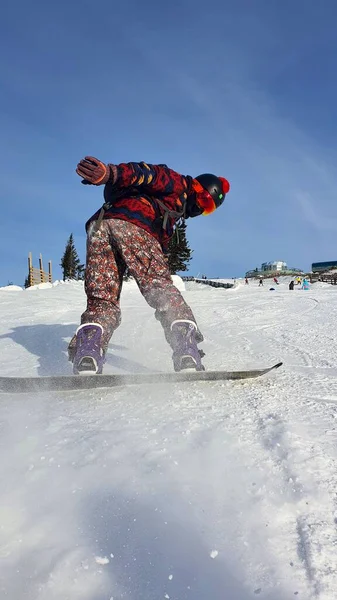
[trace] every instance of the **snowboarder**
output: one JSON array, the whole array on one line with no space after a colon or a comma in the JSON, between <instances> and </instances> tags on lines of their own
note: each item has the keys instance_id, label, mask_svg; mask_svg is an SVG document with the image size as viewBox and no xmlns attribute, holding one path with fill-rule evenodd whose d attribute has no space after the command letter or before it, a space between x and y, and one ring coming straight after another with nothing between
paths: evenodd
<instances>
[{"instance_id":1,"label":"snowboarder","mask_svg":"<svg viewBox=\"0 0 337 600\"><path fill-rule=\"evenodd\" d=\"M294 290L294 281L292 280L289 284L289 290Z\"/></svg>"},{"instance_id":2,"label":"snowboarder","mask_svg":"<svg viewBox=\"0 0 337 600\"><path fill-rule=\"evenodd\" d=\"M162 325L166 339L173 351L173 364L176 371L192 367L197 370L204 370L201 360L203 353L196 345L204 340L192 311L172 281L165 255L169 241L174 232L175 224L180 220L213 213L223 202L230 188L229 182L224 178L209 174L203 174L195 178L181 175L165 165L154 165L143 162L138 163L106 164L91 156L87 156L77 164L76 171L84 184L104 185L104 205L86 222L87 240L87 251L85 275L85 290L87 298L87 307L81 318L81 322L68 347L69 360L73 361L73 372L77 374L82 371L102 372L109 341L114 331L121 323L120 299L124 270L134 277L142 294L150 306L155 309L155 315Z\"/></svg>"}]
</instances>

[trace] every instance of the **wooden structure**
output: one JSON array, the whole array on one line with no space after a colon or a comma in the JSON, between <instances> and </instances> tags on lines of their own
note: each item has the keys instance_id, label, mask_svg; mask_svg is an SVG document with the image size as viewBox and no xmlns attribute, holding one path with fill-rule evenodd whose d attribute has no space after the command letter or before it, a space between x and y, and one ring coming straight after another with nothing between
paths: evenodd
<instances>
[{"instance_id":1,"label":"wooden structure","mask_svg":"<svg viewBox=\"0 0 337 600\"><path fill-rule=\"evenodd\" d=\"M333 285L337 285L337 275L331 276L333 275L327 276L329 275L323 275L318 278L318 281L323 281L321 282L329 283Z\"/></svg>"},{"instance_id":2,"label":"wooden structure","mask_svg":"<svg viewBox=\"0 0 337 600\"><path fill-rule=\"evenodd\" d=\"M43 265L42 256L40 253L39 262L39 268L33 268L32 255L30 251L28 258L28 286L30 287L38 284L47 282L52 283L52 264L50 260L48 263L48 272L43 271Z\"/></svg>"}]
</instances>

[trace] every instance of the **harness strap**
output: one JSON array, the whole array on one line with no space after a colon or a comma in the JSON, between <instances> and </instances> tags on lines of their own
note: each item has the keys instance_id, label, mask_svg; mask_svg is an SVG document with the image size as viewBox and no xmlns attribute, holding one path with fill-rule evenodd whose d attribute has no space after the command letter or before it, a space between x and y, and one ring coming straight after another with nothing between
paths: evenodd
<instances>
[{"instance_id":1,"label":"harness strap","mask_svg":"<svg viewBox=\"0 0 337 600\"><path fill-rule=\"evenodd\" d=\"M163 225L163 229L166 230L167 222L169 217L173 218L176 222L177 221L185 216L185 203L181 211L176 211L168 209L166 205L162 201L157 198L154 198L155 201L164 211Z\"/></svg>"},{"instance_id":2,"label":"harness strap","mask_svg":"<svg viewBox=\"0 0 337 600\"><path fill-rule=\"evenodd\" d=\"M173 210L167 208L166 204L159 199L155 197L151 199L153 199L159 206L164 212L162 227L165 231L166 230L169 217L174 219L176 223L177 222L185 217L186 203L184 203L181 211L177 211ZM104 216L105 211L109 209L113 204L114 200L121 197L126 192L125 191L115 194L113 198L107 202L104 202L101 208L97 219L92 229L92 234L95 234L99 229Z\"/></svg>"}]
</instances>

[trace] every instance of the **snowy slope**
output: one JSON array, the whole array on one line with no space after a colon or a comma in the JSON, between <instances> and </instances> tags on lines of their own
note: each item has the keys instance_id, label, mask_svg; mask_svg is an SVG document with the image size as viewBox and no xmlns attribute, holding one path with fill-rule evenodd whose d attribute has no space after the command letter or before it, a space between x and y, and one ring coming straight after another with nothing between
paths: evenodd
<instances>
[{"instance_id":1,"label":"snowy slope","mask_svg":"<svg viewBox=\"0 0 337 600\"><path fill-rule=\"evenodd\" d=\"M226 290L188 282L184 295L193 308L205 338L205 367L234 369L262 367L283 359L284 367L273 375L247 382L164 384L84 392L69 392L34 395L0 395L0 520L0 597L12 600L190 600L309 599L332 600L337 598L337 479L336 468L337 444L337 342L334 325L337 315L337 288L324 284L315 284L310 291L290 290L283 282L272 292L253 283ZM81 282L29 290L0 288L0 329L1 375L42 375L71 373L65 350L86 302ZM170 351L152 311L143 300L133 282L126 284L122 295L123 323L113 337L105 372L171 370Z\"/></svg>"}]
</instances>

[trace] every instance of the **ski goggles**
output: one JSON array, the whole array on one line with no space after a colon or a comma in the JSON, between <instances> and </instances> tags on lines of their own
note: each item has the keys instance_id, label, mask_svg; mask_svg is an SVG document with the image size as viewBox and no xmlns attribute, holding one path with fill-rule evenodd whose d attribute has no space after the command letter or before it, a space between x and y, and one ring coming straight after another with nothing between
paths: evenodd
<instances>
[{"instance_id":1,"label":"ski goggles","mask_svg":"<svg viewBox=\"0 0 337 600\"><path fill-rule=\"evenodd\" d=\"M193 182L193 189L196 194L196 203L198 207L198 214L201 214L205 216L212 214L216 209L217 207L214 200L207 190L195 179Z\"/></svg>"},{"instance_id":2,"label":"ski goggles","mask_svg":"<svg viewBox=\"0 0 337 600\"><path fill-rule=\"evenodd\" d=\"M207 216L213 213L223 202L225 198L226 194L225 192L220 194L219 195L217 203L209 192L201 185L199 181L193 179L193 189L196 193L196 202L200 210L198 214L202 215ZM225 180L227 184L228 186L227 180Z\"/></svg>"}]
</instances>

